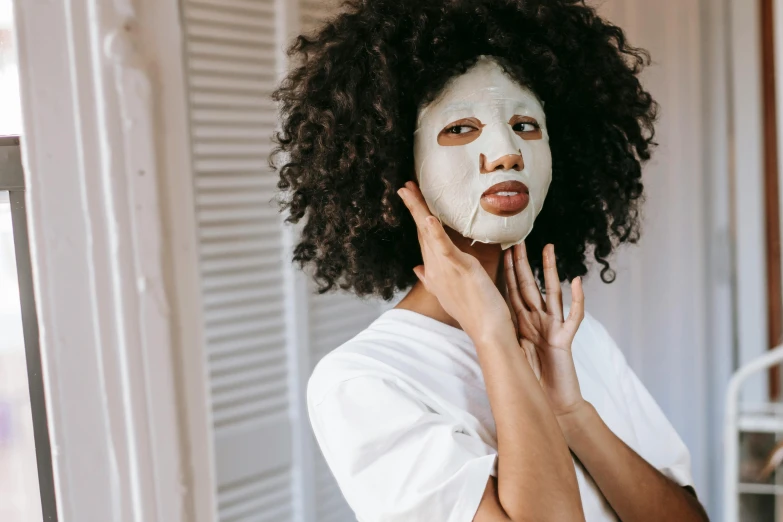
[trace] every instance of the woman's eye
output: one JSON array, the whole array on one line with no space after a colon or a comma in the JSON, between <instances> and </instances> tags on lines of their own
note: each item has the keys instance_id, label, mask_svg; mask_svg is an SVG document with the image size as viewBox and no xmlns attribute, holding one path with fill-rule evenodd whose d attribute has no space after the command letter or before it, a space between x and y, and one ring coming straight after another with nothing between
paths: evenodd
<instances>
[{"instance_id":1,"label":"woman's eye","mask_svg":"<svg viewBox=\"0 0 783 522\"><path fill-rule=\"evenodd\" d=\"M439 145L444 146L458 146L465 145L472 142L480 136L483 125L474 118L457 120L450 123L439 132L437 140Z\"/></svg>"},{"instance_id":2,"label":"woman's eye","mask_svg":"<svg viewBox=\"0 0 783 522\"><path fill-rule=\"evenodd\" d=\"M536 123L530 122L519 122L515 124L512 127L515 132L533 132L537 131L539 127Z\"/></svg>"},{"instance_id":3,"label":"woman's eye","mask_svg":"<svg viewBox=\"0 0 783 522\"><path fill-rule=\"evenodd\" d=\"M447 129L447 132L451 134L462 134L475 130L473 127L461 125L457 125L459 126L453 126Z\"/></svg>"}]
</instances>

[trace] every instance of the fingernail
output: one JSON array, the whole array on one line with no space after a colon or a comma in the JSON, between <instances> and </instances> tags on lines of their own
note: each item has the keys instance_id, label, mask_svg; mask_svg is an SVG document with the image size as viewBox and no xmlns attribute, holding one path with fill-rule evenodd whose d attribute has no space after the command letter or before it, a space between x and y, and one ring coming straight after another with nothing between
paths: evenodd
<instances>
[{"instance_id":1,"label":"fingernail","mask_svg":"<svg viewBox=\"0 0 783 522\"><path fill-rule=\"evenodd\" d=\"M400 188L397 192L398 195L403 199L405 199L404 191L403 188Z\"/></svg>"}]
</instances>

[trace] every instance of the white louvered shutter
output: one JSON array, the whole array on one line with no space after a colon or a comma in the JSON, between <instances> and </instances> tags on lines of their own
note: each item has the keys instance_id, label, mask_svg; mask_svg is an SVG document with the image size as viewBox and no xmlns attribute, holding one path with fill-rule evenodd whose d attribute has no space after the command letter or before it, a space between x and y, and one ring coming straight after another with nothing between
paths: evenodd
<instances>
[{"instance_id":1,"label":"white louvered shutter","mask_svg":"<svg viewBox=\"0 0 783 522\"><path fill-rule=\"evenodd\" d=\"M285 245L283 224L274 201L277 176L270 171L266 161L273 145L270 140L277 123L276 108L270 97L277 83L280 36L276 21L287 18L275 10L292 6L278 0L182 0L185 58L204 311L215 450L218 516L219 522L261 521L348 522L355 520L315 443L302 400L307 378L294 377L302 368L307 377L322 356L358 333L379 315L383 307L378 301L358 299L347 294L316 295L312 281L300 296L284 283L290 268L290 253ZM310 31L332 12L336 1L311 0L299 4L301 31ZM298 441L310 446L314 462L295 461ZM291 333L290 324L302 325L306 332ZM302 313L299 322L285 315Z\"/></svg>"},{"instance_id":2,"label":"white louvered shutter","mask_svg":"<svg viewBox=\"0 0 783 522\"><path fill-rule=\"evenodd\" d=\"M283 255L281 218L272 202L276 180L266 164L276 120L276 107L269 98L276 82L275 0L182 0L192 149L199 234L203 297L216 462L217 500L220 522L292 520L291 443L283 286Z\"/></svg>"}]
</instances>

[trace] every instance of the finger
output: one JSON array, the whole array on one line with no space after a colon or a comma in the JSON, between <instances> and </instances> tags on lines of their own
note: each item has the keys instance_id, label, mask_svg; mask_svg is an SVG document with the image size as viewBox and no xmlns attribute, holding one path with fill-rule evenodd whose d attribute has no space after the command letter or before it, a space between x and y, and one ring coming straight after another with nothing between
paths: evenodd
<instances>
[{"instance_id":1,"label":"finger","mask_svg":"<svg viewBox=\"0 0 783 522\"><path fill-rule=\"evenodd\" d=\"M527 339L523 338L520 343L522 348L534 374L537 379L540 380L541 373L540 360L537 353L534 345Z\"/></svg>"},{"instance_id":2,"label":"finger","mask_svg":"<svg viewBox=\"0 0 783 522\"><path fill-rule=\"evenodd\" d=\"M405 183L405 186L399 189L398 193L411 213L417 226L422 230L426 230L426 218L432 215L417 185L410 181Z\"/></svg>"},{"instance_id":3,"label":"finger","mask_svg":"<svg viewBox=\"0 0 783 522\"><path fill-rule=\"evenodd\" d=\"M415 267L414 266L413 270L418 279L426 286L425 268L424 265L420 265Z\"/></svg>"},{"instance_id":4,"label":"finger","mask_svg":"<svg viewBox=\"0 0 783 522\"><path fill-rule=\"evenodd\" d=\"M584 317L584 295L581 277L575 277L571 283L571 291L572 295L571 304L568 317L565 322L568 328L573 333L575 334Z\"/></svg>"},{"instance_id":5,"label":"finger","mask_svg":"<svg viewBox=\"0 0 783 522\"><path fill-rule=\"evenodd\" d=\"M425 219L427 227L425 234L426 240L431 249L441 255L457 257L457 254L461 252L456 246L446 232L441 222L435 216L429 216Z\"/></svg>"},{"instance_id":6,"label":"finger","mask_svg":"<svg viewBox=\"0 0 783 522\"><path fill-rule=\"evenodd\" d=\"M529 263L524 242L513 247L514 253L514 268L520 291L525 302L531 310L542 310L544 305L539 288Z\"/></svg>"},{"instance_id":7,"label":"finger","mask_svg":"<svg viewBox=\"0 0 783 522\"><path fill-rule=\"evenodd\" d=\"M520 345L527 360L531 367L533 366L533 361L531 357L531 346L529 342L525 337L520 340Z\"/></svg>"},{"instance_id":8,"label":"finger","mask_svg":"<svg viewBox=\"0 0 783 522\"><path fill-rule=\"evenodd\" d=\"M509 298L512 308L516 315L519 315L526 306L520 293L514 267L513 252L511 248L508 248L504 254L504 265L507 288Z\"/></svg>"},{"instance_id":9,"label":"finger","mask_svg":"<svg viewBox=\"0 0 783 522\"><path fill-rule=\"evenodd\" d=\"M534 344L531 348L531 357L534 362L533 365L535 377L540 381L542 372L541 369L541 361L535 346Z\"/></svg>"},{"instance_id":10,"label":"finger","mask_svg":"<svg viewBox=\"0 0 783 522\"><path fill-rule=\"evenodd\" d=\"M539 330L533 320L534 319L533 315L537 313L526 310L524 310L519 314L517 315L518 321L518 332L520 336L528 340L534 344L541 344L542 340Z\"/></svg>"},{"instance_id":11,"label":"finger","mask_svg":"<svg viewBox=\"0 0 783 522\"><path fill-rule=\"evenodd\" d=\"M550 244L545 246L543 253L543 265L546 293L546 297L547 313L562 321L563 319L562 296L559 277L557 272L554 245Z\"/></svg>"},{"instance_id":12,"label":"finger","mask_svg":"<svg viewBox=\"0 0 783 522\"><path fill-rule=\"evenodd\" d=\"M417 227L417 236L420 247L422 257L422 261L424 266L428 266L432 257L432 252L428 242L427 242L425 238L425 234L422 230Z\"/></svg>"},{"instance_id":13,"label":"finger","mask_svg":"<svg viewBox=\"0 0 783 522\"><path fill-rule=\"evenodd\" d=\"M526 346L526 353L528 361L534 374L538 378L537 371L537 366L535 356L535 348L531 345Z\"/></svg>"},{"instance_id":14,"label":"finger","mask_svg":"<svg viewBox=\"0 0 783 522\"><path fill-rule=\"evenodd\" d=\"M440 221L431 214L422 194L415 182L409 181L398 192L410 211L420 232L420 243L426 242L431 244L433 250L443 255L449 256L455 254L459 251L448 236Z\"/></svg>"}]
</instances>

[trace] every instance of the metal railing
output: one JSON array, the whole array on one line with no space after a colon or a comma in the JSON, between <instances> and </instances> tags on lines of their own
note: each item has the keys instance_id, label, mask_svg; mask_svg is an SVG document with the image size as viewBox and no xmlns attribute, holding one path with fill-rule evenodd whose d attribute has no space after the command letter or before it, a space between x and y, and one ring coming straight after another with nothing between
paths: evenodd
<instances>
[{"instance_id":1,"label":"metal railing","mask_svg":"<svg viewBox=\"0 0 783 522\"><path fill-rule=\"evenodd\" d=\"M783 362L783 344L748 363L735 372L728 385L724 431L725 464L724 481L724 512L725 522L740 522L740 494L747 493L781 495L783 490L780 486L752 483L744 483L740 474L740 433L760 433L783 434L783 404L777 403L748 404L741 401L742 386L750 378Z\"/></svg>"}]
</instances>

